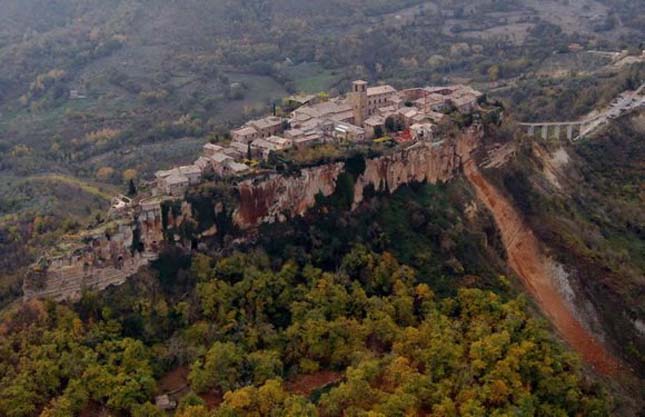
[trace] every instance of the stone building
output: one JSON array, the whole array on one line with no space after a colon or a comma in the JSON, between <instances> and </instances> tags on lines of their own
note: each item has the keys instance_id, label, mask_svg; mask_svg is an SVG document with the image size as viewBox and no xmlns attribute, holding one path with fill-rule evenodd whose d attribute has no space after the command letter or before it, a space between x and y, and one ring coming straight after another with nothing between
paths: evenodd
<instances>
[{"instance_id":1,"label":"stone building","mask_svg":"<svg viewBox=\"0 0 645 417\"><path fill-rule=\"evenodd\" d=\"M185 166L181 166L178 168L180 173L185 176L189 180L189 184L192 185L198 184L201 180L201 171L198 166L192 165L187 165Z\"/></svg>"},{"instance_id":2,"label":"stone building","mask_svg":"<svg viewBox=\"0 0 645 417\"><path fill-rule=\"evenodd\" d=\"M159 171L155 173L155 175L157 186L157 191L169 196L182 196L190 185L198 184L201 180L203 170L198 165L187 165L164 171Z\"/></svg>"},{"instance_id":3,"label":"stone building","mask_svg":"<svg viewBox=\"0 0 645 417\"><path fill-rule=\"evenodd\" d=\"M226 154L222 153L217 153L210 158L212 172L217 175L224 175L227 168L227 163L234 161L232 157Z\"/></svg>"},{"instance_id":4,"label":"stone building","mask_svg":"<svg viewBox=\"0 0 645 417\"><path fill-rule=\"evenodd\" d=\"M234 158L247 158L248 156L250 143L240 142L234 141L229 144L229 147L224 150L224 153Z\"/></svg>"},{"instance_id":5,"label":"stone building","mask_svg":"<svg viewBox=\"0 0 645 417\"><path fill-rule=\"evenodd\" d=\"M251 152L254 157L260 157L264 159L268 159L269 153L272 152L276 152L286 150L293 146L293 140L275 136L271 136L266 138L259 138L255 140L251 143Z\"/></svg>"},{"instance_id":6,"label":"stone building","mask_svg":"<svg viewBox=\"0 0 645 417\"><path fill-rule=\"evenodd\" d=\"M266 138L271 136L280 134L283 130L283 120L279 117L273 116L269 116L264 118L250 121L246 123L246 126L255 129L257 133L257 138Z\"/></svg>"},{"instance_id":7,"label":"stone building","mask_svg":"<svg viewBox=\"0 0 645 417\"><path fill-rule=\"evenodd\" d=\"M285 150L291 148L293 145L293 140L282 137L276 136L271 136L267 138L266 139L266 140L276 145L279 151L280 150Z\"/></svg>"},{"instance_id":8,"label":"stone building","mask_svg":"<svg viewBox=\"0 0 645 417\"><path fill-rule=\"evenodd\" d=\"M423 140L428 141L432 141L434 138L435 129L435 125L431 123L428 122L424 123L416 123L410 126L410 129L412 137L415 141L419 141Z\"/></svg>"},{"instance_id":9,"label":"stone building","mask_svg":"<svg viewBox=\"0 0 645 417\"><path fill-rule=\"evenodd\" d=\"M353 113L353 124L361 127L368 116L368 107L367 82L362 80L357 80L352 83L352 90L349 95L349 99Z\"/></svg>"},{"instance_id":10,"label":"stone building","mask_svg":"<svg viewBox=\"0 0 645 417\"><path fill-rule=\"evenodd\" d=\"M334 132L334 136L337 140L351 142L360 142L365 140L366 138L365 130L363 128L347 123L340 122L335 124Z\"/></svg>"},{"instance_id":11,"label":"stone building","mask_svg":"<svg viewBox=\"0 0 645 417\"><path fill-rule=\"evenodd\" d=\"M314 145L323 142L324 134L322 128L319 126L312 127L303 129L291 129L284 132L285 138L291 140L293 144L296 148L301 148Z\"/></svg>"},{"instance_id":12,"label":"stone building","mask_svg":"<svg viewBox=\"0 0 645 417\"><path fill-rule=\"evenodd\" d=\"M184 176L178 173L174 172L169 175L162 178L158 184L158 187L164 194L177 197L182 196L185 192L189 185L189 180Z\"/></svg>"},{"instance_id":13,"label":"stone building","mask_svg":"<svg viewBox=\"0 0 645 417\"><path fill-rule=\"evenodd\" d=\"M290 124L291 128L306 128L323 123L324 121L329 120L348 122L353 122L355 117L352 106L340 100L332 100L308 106L304 106L293 111L291 115Z\"/></svg>"},{"instance_id":14,"label":"stone building","mask_svg":"<svg viewBox=\"0 0 645 417\"><path fill-rule=\"evenodd\" d=\"M386 106L391 104L391 100L397 96L397 90L389 85L382 85L367 88L367 115L368 117L374 114L378 108Z\"/></svg>"},{"instance_id":15,"label":"stone building","mask_svg":"<svg viewBox=\"0 0 645 417\"><path fill-rule=\"evenodd\" d=\"M207 157L222 151L224 147L215 144L209 143L208 143L203 146L203 152L204 156L208 156Z\"/></svg>"},{"instance_id":16,"label":"stone building","mask_svg":"<svg viewBox=\"0 0 645 417\"><path fill-rule=\"evenodd\" d=\"M231 134L233 141L247 143L249 143L259 137L259 133L255 128L248 126L232 130Z\"/></svg>"},{"instance_id":17,"label":"stone building","mask_svg":"<svg viewBox=\"0 0 645 417\"><path fill-rule=\"evenodd\" d=\"M222 175L238 175L243 174L249 172L251 168L248 165L231 160L225 163L225 169Z\"/></svg>"},{"instance_id":18,"label":"stone building","mask_svg":"<svg viewBox=\"0 0 645 417\"><path fill-rule=\"evenodd\" d=\"M392 100L398 97L396 89L389 85L385 85L369 87L367 82L359 80L352 83L352 90L349 95L349 101L352 107L354 117L353 124L357 126L362 127L365 121L371 116L377 113L378 109L392 104Z\"/></svg>"},{"instance_id":19,"label":"stone building","mask_svg":"<svg viewBox=\"0 0 645 417\"><path fill-rule=\"evenodd\" d=\"M385 117L379 114L375 114L368 118L364 123L364 128L367 139L371 139L376 138L379 128L383 134L384 132Z\"/></svg>"}]
</instances>

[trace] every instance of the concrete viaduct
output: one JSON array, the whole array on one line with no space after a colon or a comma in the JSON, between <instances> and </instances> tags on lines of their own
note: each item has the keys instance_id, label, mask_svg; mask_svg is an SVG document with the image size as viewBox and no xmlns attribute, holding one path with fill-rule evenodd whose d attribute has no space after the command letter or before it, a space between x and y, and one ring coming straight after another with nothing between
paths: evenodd
<instances>
[{"instance_id":1,"label":"concrete viaduct","mask_svg":"<svg viewBox=\"0 0 645 417\"><path fill-rule=\"evenodd\" d=\"M525 127L529 136L535 136L540 135L542 139L547 140L551 138L560 139L563 133L569 141L574 142L582 138L583 135L587 132L589 127L595 123L596 119L589 119L591 120L577 121L553 122L531 123L519 123L519 125Z\"/></svg>"},{"instance_id":2,"label":"concrete viaduct","mask_svg":"<svg viewBox=\"0 0 645 417\"><path fill-rule=\"evenodd\" d=\"M611 119L641 108L645 108L645 82L636 91L625 91L616 97L607 109L583 120L579 121L552 122L532 123L519 123L519 125L525 127L529 136L536 136L539 134L544 141L553 138L560 139L562 134L566 134L566 138L572 142L578 141L605 124Z\"/></svg>"}]
</instances>

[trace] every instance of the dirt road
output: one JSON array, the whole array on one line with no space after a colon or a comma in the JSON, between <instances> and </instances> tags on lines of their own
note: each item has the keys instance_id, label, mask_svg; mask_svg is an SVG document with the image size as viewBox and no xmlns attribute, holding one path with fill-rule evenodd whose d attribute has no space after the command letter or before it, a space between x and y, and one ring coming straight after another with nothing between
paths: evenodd
<instances>
[{"instance_id":1,"label":"dirt road","mask_svg":"<svg viewBox=\"0 0 645 417\"><path fill-rule=\"evenodd\" d=\"M524 223L520 214L510 202L491 184L479 172L474 162L469 161L464 168L465 174L474 187L478 197L491 211L501 232L503 242L507 252L509 265L522 280L524 284L564 339L590 364L598 371L604 374L614 374L620 369L620 364L605 348L576 318L554 284L552 262L543 254L539 242L532 232Z\"/></svg>"}]
</instances>

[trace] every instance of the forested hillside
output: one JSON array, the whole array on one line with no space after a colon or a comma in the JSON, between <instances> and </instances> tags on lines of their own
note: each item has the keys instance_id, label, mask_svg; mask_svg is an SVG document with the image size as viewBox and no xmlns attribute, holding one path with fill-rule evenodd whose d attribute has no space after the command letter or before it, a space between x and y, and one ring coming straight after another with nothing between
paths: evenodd
<instances>
[{"instance_id":1,"label":"forested hillside","mask_svg":"<svg viewBox=\"0 0 645 417\"><path fill-rule=\"evenodd\" d=\"M401 264L388 252L378 254L358 245L345 254L336 272L288 261L281 264L260 253L238 254L217 260L198 255L170 278L181 282L159 282L146 277L106 297L86 297L75 309L51 303L28 303L4 322L1 342L0 412L8 417L94 415L105 407L118 415L151 416L164 415L150 401L165 388L181 398L177 416L437 416L555 416L563 415L609 416L611 407L605 394L581 374L578 361L551 338L542 324L529 316L525 301L477 289L461 289L454 297L438 297L412 267Z\"/></svg>"},{"instance_id":2,"label":"forested hillside","mask_svg":"<svg viewBox=\"0 0 645 417\"><path fill-rule=\"evenodd\" d=\"M645 203L643 187L645 149L642 140L645 129L644 114L640 112L633 116L621 118L592 140L572 147L562 148L556 144L547 145L546 150L527 141L520 148L518 157L508 166L491 174L508 192L535 232L548 248L550 254L566 266L575 297L591 301L586 307L581 306L592 322L601 320L609 342L629 360L633 367L642 373L645 368L643 335L639 328L644 315L642 302L645 270L643 230L645 223L642 207Z\"/></svg>"},{"instance_id":3,"label":"forested hillside","mask_svg":"<svg viewBox=\"0 0 645 417\"><path fill-rule=\"evenodd\" d=\"M178 402L177 416L426 416L562 416L630 415L624 407L635 399L613 398L595 377L582 371L580 360L557 340L545 321L536 319L533 303L520 294L512 276L505 277L504 252L490 215L473 204L474 193L463 179L446 184L405 186L394 194L374 195L355 214L348 211L341 193L321 200L308 216L286 223L263 226L255 239L238 245L238 251L223 250L217 243L204 241L200 253L188 254L170 247L152 269L143 271L127 283L99 294L87 293L75 306L33 301L13 310L2 319L0 412L12 416L96 415L107 409L115 415L162 416L153 403L156 395L168 394Z\"/></svg>"}]
</instances>

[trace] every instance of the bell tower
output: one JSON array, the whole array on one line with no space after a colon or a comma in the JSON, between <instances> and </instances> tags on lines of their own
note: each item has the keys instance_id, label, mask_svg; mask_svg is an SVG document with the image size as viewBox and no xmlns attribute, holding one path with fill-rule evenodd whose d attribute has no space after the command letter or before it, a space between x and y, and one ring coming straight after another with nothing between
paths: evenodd
<instances>
[{"instance_id":1,"label":"bell tower","mask_svg":"<svg viewBox=\"0 0 645 417\"><path fill-rule=\"evenodd\" d=\"M363 127L362 126L364 122L367 117L368 103L367 92L367 81L357 80L352 83L352 90L350 94L350 101L352 106L354 118L354 125Z\"/></svg>"}]
</instances>

